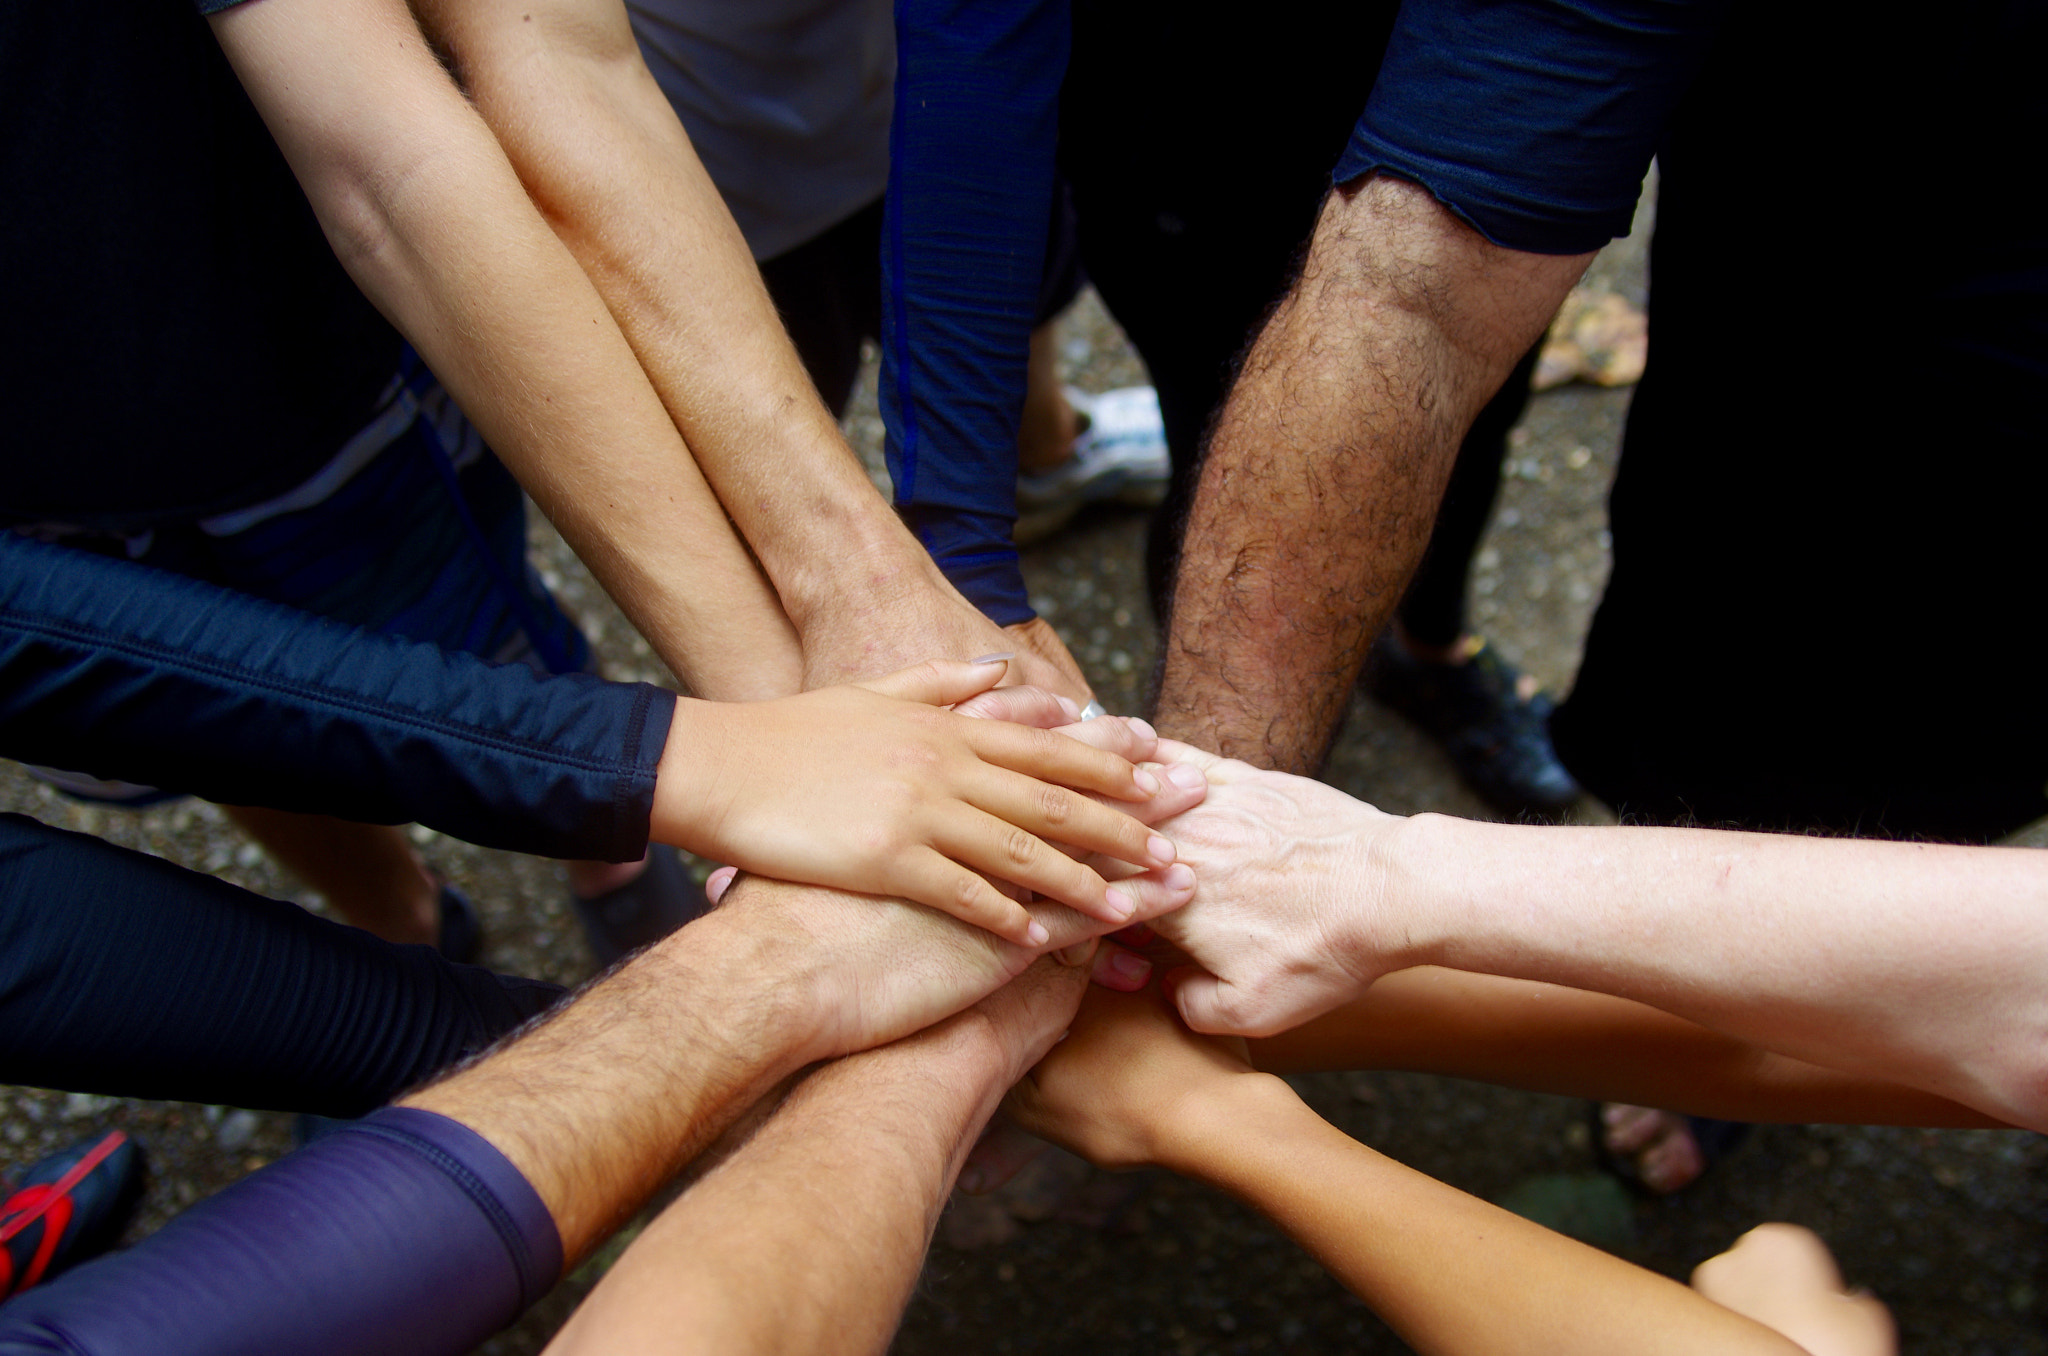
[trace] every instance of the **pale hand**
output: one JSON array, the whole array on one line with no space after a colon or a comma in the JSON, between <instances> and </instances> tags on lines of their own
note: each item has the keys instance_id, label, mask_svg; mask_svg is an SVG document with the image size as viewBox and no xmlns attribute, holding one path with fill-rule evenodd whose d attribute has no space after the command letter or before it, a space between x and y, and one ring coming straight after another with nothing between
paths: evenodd
<instances>
[{"instance_id":1,"label":"pale hand","mask_svg":"<svg viewBox=\"0 0 2048 1356\"><path fill-rule=\"evenodd\" d=\"M1405 822L1316 781L1208 754L1176 741L1161 740L1156 754L1162 762L1189 762L1205 771L1211 786L1204 803L1164 824L1180 859L1196 872L1196 899L1152 928L1200 967L1200 973L1176 973L1172 989L1181 1014L1194 1030L1257 1037L1285 1031L1359 996L1377 976L1405 964L1394 954L1379 846Z\"/></svg>"}]
</instances>

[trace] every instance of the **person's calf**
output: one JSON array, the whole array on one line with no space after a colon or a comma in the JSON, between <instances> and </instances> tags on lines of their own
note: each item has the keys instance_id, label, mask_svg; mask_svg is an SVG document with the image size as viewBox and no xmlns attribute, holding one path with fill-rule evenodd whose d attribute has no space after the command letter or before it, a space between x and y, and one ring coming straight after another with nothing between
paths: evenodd
<instances>
[{"instance_id":1,"label":"person's calf","mask_svg":"<svg viewBox=\"0 0 2048 1356\"><path fill-rule=\"evenodd\" d=\"M401 828L253 807L224 806L224 810L278 864L324 898L345 921L386 940L400 943L435 945L439 939L441 882L432 874Z\"/></svg>"}]
</instances>

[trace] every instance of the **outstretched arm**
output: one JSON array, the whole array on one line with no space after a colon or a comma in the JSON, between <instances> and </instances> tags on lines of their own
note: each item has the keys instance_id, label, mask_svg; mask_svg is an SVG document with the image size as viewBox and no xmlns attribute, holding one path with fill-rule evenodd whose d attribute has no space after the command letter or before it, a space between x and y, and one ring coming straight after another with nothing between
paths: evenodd
<instances>
[{"instance_id":1,"label":"outstretched arm","mask_svg":"<svg viewBox=\"0 0 2048 1356\"><path fill-rule=\"evenodd\" d=\"M1400 820L1311 781L1203 756L1167 741L1160 756L1203 761L1212 784L1204 805L1161 826L1202 884L1197 900L1157 928L1205 968L1177 989L1182 1010L1197 1028L1267 1036L1353 999L1383 973L1424 964L1546 982L1633 999L1774 1052L1856 1075L1908 1085L2019 1126L2048 1127L2048 997L2038 980L2048 963L2048 855L2032 851L1676 829L1497 825L1426 815Z\"/></svg>"},{"instance_id":2,"label":"outstretched arm","mask_svg":"<svg viewBox=\"0 0 2048 1356\"><path fill-rule=\"evenodd\" d=\"M593 283L665 410L766 572L803 641L806 686L873 677L937 653L963 658L1019 646L960 597L872 485L807 376L781 324L741 235L643 60L619 0L547 0L512 7L469 0L432 0L420 7L426 27L453 58L461 78L540 211ZM1086 699L1086 687L1061 648L1054 663L1040 658L1035 632L1019 677ZM585 503L644 482L645 472L593 460L579 470L578 495ZM637 515L607 520L622 549L670 550L660 523Z\"/></svg>"},{"instance_id":3,"label":"outstretched arm","mask_svg":"<svg viewBox=\"0 0 2048 1356\"><path fill-rule=\"evenodd\" d=\"M793 633L774 593L733 532L603 298L530 200L498 140L440 65L402 0L250 0L212 16L215 35L306 191L340 260L379 309L409 338L498 452L675 671L703 696L760 698L798 689L800 674Z\"/></svg>"},{"instance_id":4,"label":"outstretched arm","mask_svg":"<svg viewBox=\"0 0 2048 1356\"><path fill-rule=\"evenodd\" d=\"M1381 1156L1320 1119L1280 1079L1253 1071L1237 1046L1188 1034L1156 995L1090 993L1072 1033L1019 1087L1010 1105L1024 1125L1107 1167L1157 1163L1222 1188L1270 1216L1420 1352L1639 1352L1646 1332L1658 1334L1658 1351L1796 1353L1799 1349L1773 1332L1675 1283L1508 1213Z\"/></svg>"},{"instance_id":5,"label":"outstretched arm","mask_svg":"<svg viewBox=\"0 0 2048 1356\"><path fill-rule=\"evenodd\" d=\"M1283 1074L1321 1070L1384 1069L1441 1074L1547 1093L1664 1108L1682 1113L1754 1122L1873 1124L1955 1127L2001 1127L2005 1123L1930 1093L1793 1059L1629 1000L1546 984L1420 966L1386 976L1356 1001L1294 1029L1250 1044L1251 1062L1262 1071Z\"/></svg>"},{"instance_id":6,"label":"outstretched arm","mask_svg":"<svg viewBox=\"0 0 2048 1356\"><path fill-rule=\"evenodd\" d=\"M916 1278L933 1229L966 1152L1006 1091L1068 1027L1089 971L1042 961L969 1012L907 1040L827 1066L802 1083L745 1146L710 1172L642 1233L549 1348L550 1352L675 1351L853 1353L885 1349Z\"/></svg>"}]
</instances>

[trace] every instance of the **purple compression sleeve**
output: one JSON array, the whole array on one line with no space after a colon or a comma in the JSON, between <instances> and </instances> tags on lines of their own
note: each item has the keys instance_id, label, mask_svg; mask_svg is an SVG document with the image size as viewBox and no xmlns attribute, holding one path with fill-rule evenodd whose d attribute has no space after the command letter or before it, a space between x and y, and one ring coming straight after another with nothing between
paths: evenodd
<instances>
[{"instance_id":1,"label":"purple compression sleeve","mask_svg":"<svg viewBox=\"0 0 2048 1356\"><path fill-rule=\"evenodd\" d=\"M559 1235L542 1201L520 1173L484 1139L457 1121L413 1108L386 1108L275 1163L191 1208L134 1248L99 1259L0 1306L0 1355L136 1356L333 1356L376 1351L458 1356L513 1320L556 1282L562 1263Z\"/></svg>"}]
</instances>

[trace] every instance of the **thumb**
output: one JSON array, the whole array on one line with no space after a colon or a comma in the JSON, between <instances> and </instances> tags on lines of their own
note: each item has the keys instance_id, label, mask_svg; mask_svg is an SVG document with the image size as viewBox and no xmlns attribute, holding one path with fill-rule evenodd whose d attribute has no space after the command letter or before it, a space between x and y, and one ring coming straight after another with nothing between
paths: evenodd
<instances>
[{"instance_id":1,"label":"thumb","mask_svg":"<svg viewBox=\"0 0 2048 1356\"><path fill-rule=\"evenodd\" d=\"M1169 971L1162 979L1162 986L1173 1001L1184 1023L1193 1031L1205 1034L1238 1034L1235 1023L1229 1017L1225 982L1213 975L1192 966L1182 966Z\"/></svg>"},{"instance_id":2,"label":"thumb","mask_svg":"<svg viewBox=\"0 0 2048 1356\"><path fill-rule=\"evenodd\" d=\"M939 659L929 660L880 678L856 685L881 695L938 706L952 706L989 689L1002 680L1007 672L1009 654L989 656L971 663Z\"/></svg>"}]
</instances>

